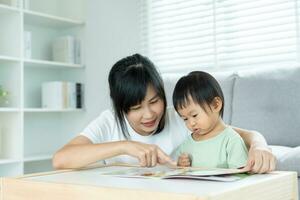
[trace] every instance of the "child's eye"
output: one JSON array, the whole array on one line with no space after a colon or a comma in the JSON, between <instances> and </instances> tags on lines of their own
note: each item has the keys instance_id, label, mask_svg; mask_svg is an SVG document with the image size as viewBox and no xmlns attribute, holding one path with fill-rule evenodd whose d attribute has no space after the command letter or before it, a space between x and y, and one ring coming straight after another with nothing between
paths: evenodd
<instances>
[{"instance_id":1,"label":"child's eye","mask_svg":"<svg viewBox=\"0 0 300 200\"><path fill-rule=\"evenodd\" d=\"M185 121L187 121L187 118L181 118Z\"/></svg>"},{"instance_id":2,"label":"child's eye","mask_svg":"<svg viewBox=\"0 0 300 200\"><path fill-rule=\"evenodd\" d=\"M198 114L193 115L191 116L195 118L196 117L197 117Z\"/></svg>"}]
</instances>

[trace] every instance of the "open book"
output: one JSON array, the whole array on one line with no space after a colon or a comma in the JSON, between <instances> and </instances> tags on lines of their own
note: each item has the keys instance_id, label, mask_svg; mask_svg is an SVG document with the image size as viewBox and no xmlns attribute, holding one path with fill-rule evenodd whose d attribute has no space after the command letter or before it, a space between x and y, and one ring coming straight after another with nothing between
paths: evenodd
<instances>
[{"instance_id":1,"label":"open book","mask_svg":"<svg viewBox=\"0 0 300 200\"><path fill-rule=\"evenodd\" d=\"M184 168L172 168L165 166L161 165L156 167L148 168L133 166L124 166L116 168L109 166L111 169L101 174L103 175L107 175L128 178L142 178L163 179L190 179L222 181L236 181L248 175L244 174L248 171L244 169L234 169L212 168L196 168L192 167Z\"/></svg>"}]
</instances>

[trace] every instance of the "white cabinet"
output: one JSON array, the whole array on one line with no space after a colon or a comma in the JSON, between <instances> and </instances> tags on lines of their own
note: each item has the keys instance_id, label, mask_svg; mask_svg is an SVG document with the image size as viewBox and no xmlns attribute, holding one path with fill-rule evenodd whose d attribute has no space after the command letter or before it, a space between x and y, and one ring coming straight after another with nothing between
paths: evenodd
<instances>
[{"instance_id":1,"label":"white cabinet","mask_svg":"<svg viewBox=\"0 0 300 200\"><path fill-rule=\"evenodd\" d=\"M0 176L12 176L35 172L48 171L52 169L51 164L51 159L54 152L81 130L84 113L84 109L46 109L42 108L41 96L41 86L43 82L52 81L64 81L81 82L84 87L85 79L84 53L85 7L86 1L82 0L8 0L0 2L0 85L8 94L6 103L0 102ZM80 62L72 63L67 63L53 60L52 49L52 44L55 39L64 36L72 36L80 41ZM24 44L24 36L30 32L30 54L24 50L27 44Z\"/></svg>"}]
</instances>

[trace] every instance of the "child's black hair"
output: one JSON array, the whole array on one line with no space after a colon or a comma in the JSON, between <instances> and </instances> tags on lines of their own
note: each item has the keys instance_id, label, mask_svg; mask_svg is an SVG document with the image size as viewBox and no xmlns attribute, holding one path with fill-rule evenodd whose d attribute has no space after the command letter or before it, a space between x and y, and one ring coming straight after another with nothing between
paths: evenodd
<instances>
[{"instance_id":1,"label":"child's black hair","mask_svg":"<svg viewBox=\"0 0 300 200\"><path fill-rule=\"evenodd\" d=\"M219 97L222 102L222 107L219 114L223 118L224 104L225 104L224 100L224 96L221 88L218 82L213 76L208 73L201 71L193 71L187 75L180 78L175 87L173 94L173 104L176 111L185 107L190 103L190 98L196 103L198 104L207 112L205 105L210 105L214 101L215 97Z\"/></svg>"}]
</instances>

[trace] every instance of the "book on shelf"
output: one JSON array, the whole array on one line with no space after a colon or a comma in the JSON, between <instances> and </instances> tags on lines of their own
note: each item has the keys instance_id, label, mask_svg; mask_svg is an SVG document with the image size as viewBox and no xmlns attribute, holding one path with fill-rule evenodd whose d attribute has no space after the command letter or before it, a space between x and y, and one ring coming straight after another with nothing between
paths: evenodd
<instances>
[{"instance_id":1,"label":"book on shelf","mask_svg":"<svg viewBox=\"0 0 300 200\"><path fill-rule=\"evenodd\" d=\"M82 89L82 84L78 83L76 83L76 95L75 93L76 97L76 106L75 104L76 108L81 109L79 108L83 108L82 107L83 102L82 101L83 97L82 92L83 94Z\"/></svg>"},{"instance_id":2,"label":"book on shelf","mask_svg":"<svg viewBox=\"0 0 300 200\"><path fill-rule=\"evenodd\" d=\"M76 64L80 64L81 62L81 43L79 39L74 37L75 36L71 36L67 35L69 36L64 36L56 38L53 42L52 46L52 50L53 60L55 61L69 63Z\"/></svg>"},{"instance_id":3,"label":"book on shelf","mask_svg":"<svg viewBox=\"0 0 300 200\"><path fill-rule=\"evenodd\" d=\"M80 83L61 81L55 81L51 82L46 82L42 84L42 108L59 109L77 109L82 108L82 84Z\"/></svg>"},{"instance_id":4,"label":"book on shelf","mask_svg":"<svg viewBox=\"0 0 300 200\"><path fill-rule=\"evenodd\" d=\"M228 182L235 181L248 176L246 173L248 169L235 169L213 168L205 168L185 167L187 168L171 167L160 165L149 168L134 166L123 166L121 165L123 169L120 169L120 165L117 169L113 166L108 166L106 170L100 175L109 176L113 176L125 178L140 178L163 179L185 179L202 180L206 180Z\"/></svg>"},{"instance_id":5,"label":"book on shelf","mask_svg":"<svg viewBox=\"0 0 300 200\"><path fill-rule=\"evenodd\" d=\"M75 64L81 64L81 40L77 38L75 38L75 47L74 52L75 60Z\"/></svg>"},{"instance_id":6,"label":"book on shelf","mask_svg":"<svg viewBox=\"0 0 300 200\"><path fill-rule=\"evenodd\" d=\"M23 8L27 10L31 9L30 8L30 0L23 0Z\"/></svg>"}]
</instances>

